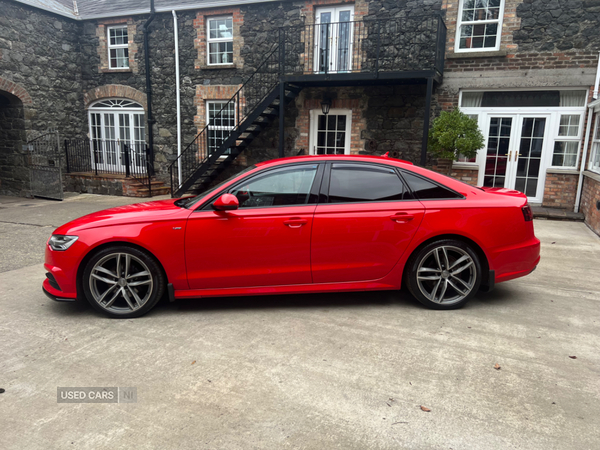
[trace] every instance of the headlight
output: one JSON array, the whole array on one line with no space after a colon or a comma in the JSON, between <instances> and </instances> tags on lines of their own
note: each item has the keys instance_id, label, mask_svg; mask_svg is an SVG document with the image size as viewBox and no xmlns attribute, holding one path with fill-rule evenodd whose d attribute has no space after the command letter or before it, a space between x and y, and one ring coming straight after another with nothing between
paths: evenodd
<instances>
[{"instance_id":1,"label":"headlight","mask_svg":"<svg viewBox=\"0 0 600 450\"><path fill-rule=\"evenodd\" d=\"M56 251L63 251L69 248L78 238L78 236L54 235L52 235L48 242L51 248Z\"/></svg>"}]
</instances>

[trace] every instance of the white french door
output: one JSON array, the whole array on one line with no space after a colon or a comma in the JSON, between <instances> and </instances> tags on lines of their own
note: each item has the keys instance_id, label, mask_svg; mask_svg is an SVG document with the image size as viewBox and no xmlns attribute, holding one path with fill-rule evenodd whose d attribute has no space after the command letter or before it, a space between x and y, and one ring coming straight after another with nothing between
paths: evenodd
<instances>
[{"instance_id":1,"label":"white french door","mask_svg":"<svg viewBox=\"0 0 600 450\"><path fill-rule=\"evenodd\" d=\"M115 173L126 173L127 161L131 170L145 169L146 163L145 122L143 109L138 107L127 110L122 107L127 106L138 105L128 100L107 100L94 104L89 111L90 143L94 167L100 170Z\"/></svg>"},{"instance_id":2,"label":"white french door","mask_svg":"<svg viewBox=\"0 0 600 450\"><path fill-rule=\"evenodd\" d=\"M352 111L345 109L330 109L329 113L325 115L318 110L310 110L311 125L310 130L310 154L316 154L320 155L327 154L350 154L351 124Z\"/></svg>"},{"instance_id":3,"label":"white french door","mask_svg":"<svg viewBox=\"0 0 600 450\"><path fill-rule=\"evenodd\" d=\"M542 202L543 196L546 167L544 162L548 153L552 151L550 147L552 140L549 135L551 127L551 114L496 114L490 113L487 118L486 133L485 161L480 166L479 175L480 185L491 187L502 187L517 190L526 194L531 202Z\"/></svg>"},{"instance_id":4,"label":"white french door","mask_svg":"<svg viewBox=\"0 0 600 450\"><path fill-rule=\"evenodd\" d=\"M314 72L325 73L323 72L334 73L352 71L353 37L353 33L354 5L321 8L316 11L315 24L314 51Z\"/></svg>"}]
</instances>

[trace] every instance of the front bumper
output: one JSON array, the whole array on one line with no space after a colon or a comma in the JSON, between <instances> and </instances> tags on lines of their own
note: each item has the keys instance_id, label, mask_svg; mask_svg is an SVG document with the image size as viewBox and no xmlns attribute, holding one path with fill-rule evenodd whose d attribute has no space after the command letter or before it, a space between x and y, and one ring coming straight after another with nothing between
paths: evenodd
<instances>
[{"instance_id":1,"label":"front bumper","mask_svg":"<svg viewBox=\"0 0 600 450\"><path fill-rule=\"evenodd\" d=\"M45 279L43 283L42 289L45 295L51 299L55 301L62 302L74 302L78 299L75 297L69 297L60 291L52 287L48 279Z\"/></svg>"}]
</instances>

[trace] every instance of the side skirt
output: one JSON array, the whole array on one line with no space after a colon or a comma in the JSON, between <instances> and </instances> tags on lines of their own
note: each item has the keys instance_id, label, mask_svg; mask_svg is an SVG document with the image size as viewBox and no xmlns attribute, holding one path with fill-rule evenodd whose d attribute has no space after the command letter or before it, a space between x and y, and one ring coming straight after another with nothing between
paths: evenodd
<instances>
[{"instance_id":1,"label":"side skirt","mask_svg":"<svg viewBox=\"0 0 600 450\"><path fill-rule=\"evenodd\" d=\"M176 299L190 298L213 297L240 296L265 295L292 294L315 293L340 292L365 291L378 290L397 290L398 286L387 283L370 281L364 282L338 283L311 284L279 286L272 286L236 288L210 289L180 290L175 290L174 295Z\"/></svg>"}]
</instances>

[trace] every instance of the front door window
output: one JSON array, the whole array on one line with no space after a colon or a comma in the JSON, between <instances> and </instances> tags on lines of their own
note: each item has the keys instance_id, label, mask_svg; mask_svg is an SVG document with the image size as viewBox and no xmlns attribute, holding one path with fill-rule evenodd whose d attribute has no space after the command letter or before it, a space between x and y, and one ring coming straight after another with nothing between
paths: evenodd
<instances>
[{"instance_id":1,"label":"front door window","mask_svg":"<svg viewBox=\"0 0 600 450\"><path fill-rule=\"evenodd\" d=\"M353 6L318 9L316 17L315 28L314 71L321 73L331 73L346 72L352 70L352 51L353 29L352 24L354 12Z\"/></svg>"}]
</instances>

